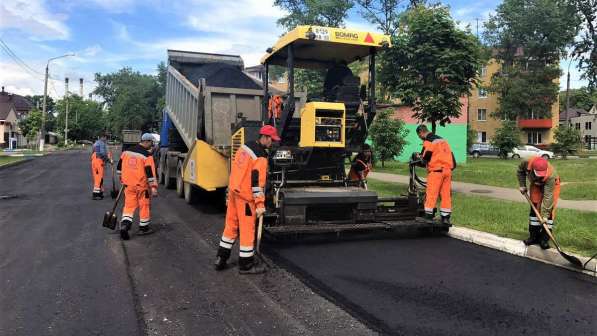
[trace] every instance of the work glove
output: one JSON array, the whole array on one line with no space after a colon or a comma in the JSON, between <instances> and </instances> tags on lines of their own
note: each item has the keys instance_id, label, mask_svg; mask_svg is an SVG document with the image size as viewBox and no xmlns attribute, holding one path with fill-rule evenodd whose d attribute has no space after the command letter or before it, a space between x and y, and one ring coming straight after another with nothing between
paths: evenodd
<instances>
[{"instance_id":1,"label":"work glove","mask_svg":"<svg viewBox=\"0 0 597 336\"><path fill-rule=\"evenodd\" d=\"M520 190L521 194L526 194L527 192L528 191L526 186L524 187L519 187L519 192Z\"/></svg>"},{"instance_id":2,"label":"work glove","mask_svg":"<svg viewBox=\"0 0 597 336\"><path fill-rule=\"evenodd\" d=\"M264 208L257 208L256 210L256 214L257 218L259 218L263 216L266 211L266 209Z\"/></svg>"},{"instance_id":3,"label":"work glove","mask_svg":"<svg viewBox=\"0 0 597 336\"><path fill-rule=\"evenodd\" d=\"M158 196L158 189L156 188L151 188L151 196L155 198L156 197Z\"/></svg>"}]
</instances>

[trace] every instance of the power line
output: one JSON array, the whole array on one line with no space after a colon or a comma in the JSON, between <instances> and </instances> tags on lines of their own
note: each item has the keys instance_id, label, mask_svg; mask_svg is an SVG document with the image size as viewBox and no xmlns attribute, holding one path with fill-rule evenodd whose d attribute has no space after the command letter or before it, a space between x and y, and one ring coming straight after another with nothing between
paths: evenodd
<instances>
[{"instance_id":1,"label":"power line","mask_svg":"<svg viewBox=\"0 0 597 336\"><path fill-rule=\"evenodd\" d=\"M19 58L1 38L0 41L0 47L2 47L9 56L23 67L29 70L29 71L39 75L44 76L44 74L36 70L23 61L20 57Z\"/></svg>"}]
</instances>

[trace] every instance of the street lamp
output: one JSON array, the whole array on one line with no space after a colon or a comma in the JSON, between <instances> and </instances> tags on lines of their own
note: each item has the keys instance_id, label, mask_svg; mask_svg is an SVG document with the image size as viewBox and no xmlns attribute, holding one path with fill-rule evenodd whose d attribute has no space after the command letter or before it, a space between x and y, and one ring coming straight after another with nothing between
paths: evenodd
<instances>
[{"instance_id":1,"label":"street lamp","mask_svg":"<svg viewBox=\"0 0 597 336\"><path fill-rule=\"evenodd\" d=\"M49 66L50 62L57 59L66 57L75 56L75 53L69 53L64 55L48 59L45 71L44 90L44 97L43 102L42 117L40 133L40 137L39 150L42 151L44 150L45 134L45 123L47 103L47 89L49 73Z\"/></svg>"}]
</instances>

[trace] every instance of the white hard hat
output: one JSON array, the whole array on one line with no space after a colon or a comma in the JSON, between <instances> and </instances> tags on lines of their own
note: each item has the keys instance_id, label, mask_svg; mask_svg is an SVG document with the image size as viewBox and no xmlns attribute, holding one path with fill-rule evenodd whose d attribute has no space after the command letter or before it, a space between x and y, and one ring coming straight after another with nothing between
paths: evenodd
<instances>
[{"instance_id":1,"label":"white hard hat","mask_svg":"<svg viewBox=\"0 0 597 336\"><path fill-rule=\"evenodd\" d=\"M149 133L144 133L141 138L141 141L150 141L155 142L155 139L153 135Z\"/></svg>"}]
</instances>

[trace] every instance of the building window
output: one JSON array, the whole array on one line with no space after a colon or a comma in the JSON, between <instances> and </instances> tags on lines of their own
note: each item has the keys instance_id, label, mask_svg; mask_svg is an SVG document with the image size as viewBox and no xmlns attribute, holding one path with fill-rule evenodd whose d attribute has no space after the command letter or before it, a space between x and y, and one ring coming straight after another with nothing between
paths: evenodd
<instances>
[{"instance_id":1,"label":"building window","mask_svg":"<svg viewBox=\"0 0 597 336\"><path fill-rule=\"evenodd\" d=\"M580 130L580 123L575 123L575 129Z\"/></svg>"},{"instance_id":2,"label":"building window","mask_svg":"<svg viewBox=\"0 0 597 336\"><path fill-rule=\"evenodd\" d=\"M478 132L478 142L481 143L487 143L487 133L484 131L480 132Z\"/></svg>"},{"instance_id":3,"label":"building window","mask_svg":"<svg viewBox=\"0 0 597 336\"><path fill-rule=\"evenodd\" d=\"M591 130L592 126L592 122L585 122L585 130Z\"/></svg>"},{"instance_id":4,"label":"building window","mask_svg":"<svg viewBox=\"0 0 597 336\"><path fill-rule=\"evenodd\" d=\"M479 99L480 98L487 98L487 90L483 89L479 89L478 92Z\"/></svg>"},{"instance_id":5,"label":"building window","mask_svg":"<svg viewBox=\"0 0 597 336\"><path fill-rule=\"evenodd\" d=\"M484 121L488 120L486 118L487 110L485 109L478 109L477 120L480 121Z\"/></svg>"},{"instance_id":6,"label":"building window","mask_svg":"<svg viewBox=\"0 0 597 336\"><path fill-rule=\"evenodd\" d=\"M541 132L528 132L528 143L531 144L541 144L542 142L542 136Z\"/></svg>"}]
</instances>

